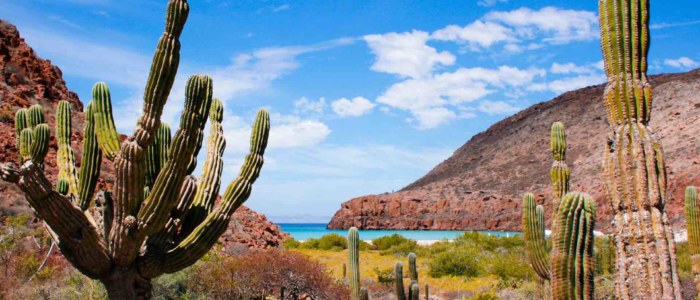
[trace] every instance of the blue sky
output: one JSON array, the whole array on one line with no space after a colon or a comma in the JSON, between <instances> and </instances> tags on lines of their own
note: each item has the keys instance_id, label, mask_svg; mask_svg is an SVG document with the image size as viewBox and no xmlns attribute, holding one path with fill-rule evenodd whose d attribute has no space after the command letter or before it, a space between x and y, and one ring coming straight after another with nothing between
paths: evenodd
<instances>
[{"instance_id":1,"label":"blue sky","mask_svg":"<svg viewBox=\"0 0 700 300\"><path fill-rule=\"evenodd\" d=\"M224 186L235 177L247 147L250 125L257 109L264 107L271 112L273 126L264 170L247 205L268 215L273 221L327 221L343 201L361 195L394 191L420 177L477 133L519 110L573 89L603 82L595 1L526 0L422 1L261 1L190 0L191 12L182 37L181 67L162 120L175 126L182 104L185 77L196 72L213 75L215 95L224 101L227 148L225 155ZM36 52L62 68L68 87L77 92L83 102L89 101L91 86L98 81L106 81L112 90L118 127L122 133L130 133L135 123L152 54L162 30L166 0L0 0L0 18L13 22ZM690 0L651 1L652 41L649 73L680 72L700 67L700 7Z\"/></svg>"}]
</instances>

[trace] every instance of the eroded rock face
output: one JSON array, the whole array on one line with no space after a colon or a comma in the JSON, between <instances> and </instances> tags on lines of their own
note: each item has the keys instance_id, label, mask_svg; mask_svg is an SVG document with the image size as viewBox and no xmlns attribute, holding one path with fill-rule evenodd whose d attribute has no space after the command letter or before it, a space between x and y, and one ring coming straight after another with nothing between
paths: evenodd
<instances>
[{"instance_id":1,"label":"eroded rock face","mask_svg":"<svg viewBox=\"0 0 700 300\"><path fill-rule=\"evenodd\" d=\"M31 47L27 45L15 26L0 19L0 162L18 161L17 151L15 145L14 114L20 108L38 104L43 106L46 120L52 130L52 138L45 165L47 176L54 183L58 172L56 164L55 109L59 101L65 100L71 103L74 113L72 117L72 144L79 167L81 154L82 131L84 126L83 105L76 94L67 88L60 69L52 65L50 61L39 58ZM236 213L227 232L220 240L226 246L237 244L252 248L264 248L275 247L288 235L281 233L279 227L266 220L264 216L242 206ZM16 186L0 181L0 220L6 215L20 213L33 214L20 190ZM114 178L114 170L109 161L103 160L100 183L97 188L111 188Z\"/></svg>"},{"instance_id":2,"label":"eroded rock face","mask_svg":"<svg viewBox=\"0 0 700 300\"><path fill-rule=\"evenodd\" d=\"M545 204L547 223L550 219L552 198L549 175L552 158L549 149L550 125L557 120L565 123L567 134L567 162L571 170L571 189L591 193L598 201L598 229L605 231L611 227L610 206L603 189L602 176L602 156L609 131L602 101L604 85L600 85L566 93L550 101L535 105L494 125L471 139L450 157L414 183L395 193L359 197L343 203L329 224L329 228L338 229L354 226L370 229L411 229L502 230L521 231L521 197L526 192L532 192L538 196L538 203ZM660 138L663 145L669 179L666 210L673 227L678 228L684 227L683 208L683 192L686 185L700 185L700 69L686 73L652 76L654 99L651 127Z\"/></svg>"}]
</instances>

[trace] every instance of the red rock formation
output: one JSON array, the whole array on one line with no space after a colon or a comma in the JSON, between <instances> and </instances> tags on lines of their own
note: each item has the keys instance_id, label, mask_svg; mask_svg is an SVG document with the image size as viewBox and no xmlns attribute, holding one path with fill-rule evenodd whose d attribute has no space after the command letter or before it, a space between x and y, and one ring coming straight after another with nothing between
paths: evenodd
<instances>
[{"instance_id":1,"label":"red rock formation","mask_svg":"<svg viewBox=\"0 0 700 300\"><path fill-rule=\"evenodd\" d=\"M67 88L60 69L52 65L50 61L39 58L20 36L15 26L0 19L0 162L18 161L17 152L15 146L14 115L17 109L35 104L43 105L47 121L53 131L55 122L55 107L60 100L66 100L72 103L74 111L73 122L72 145L78 160L81 156L82 129L84 125L83 105L76 94ZM264 216L242 206L236 213L227 232L220 241L227 247L238 244L254 248L267 248L276 246L287 237L278 227L267 220ZM14 185L0 181L0 219L9 214L23 213L28 214L32 213L20 190ZM52 133L50 151L46 159L46 171L50 180L55 181L58 171L56 165L56 147L55 132ZM110 187L114 179L114 170L107 160L103 160L102 173L102 183L98 187Z\"/></svg>"},{"instance_id":2,"label":"red rock formation","mask_svg":"<svg viewBox=\"0 0 700 300\"><path fill-rule=\"evenodd\" d=\"M608 133L602 98L604 86L600 85L566 93L550 101L535 105L497 123L487 130L475 136L446 160L420 179L395 193L360 197L344 202L329 224L329 228L338 229L353 226L370 229L408 229L505 230L520 231L521 196L528 191L538 194L538 202L545 205L547 218L551 215L551 194L548 174L552 161L549 146L549 129L554 121L563 121L567 128L568 155L567 161L572 170L572 189L588 192L596 198L598 203L598 229L606 231L610 226L610 206L604 194L601 174L603 153ZM700 69L686 73L652 76L654 91L654 116L651 125L659 136L664 147L669 179L667 210L671 223L676 227L684 226L683 209L683 189L688 184L700 185L700 96Z\"/></svg>"}]
</instances>

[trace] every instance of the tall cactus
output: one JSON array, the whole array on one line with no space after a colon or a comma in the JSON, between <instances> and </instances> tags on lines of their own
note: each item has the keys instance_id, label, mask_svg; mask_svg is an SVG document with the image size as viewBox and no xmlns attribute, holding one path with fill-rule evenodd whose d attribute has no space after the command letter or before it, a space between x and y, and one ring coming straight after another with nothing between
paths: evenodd
<instances>
[{"instance_id":1,"label":"tall cactus","mask_svg":"<svg viewBox=\"0 0 700 300\"><path fill-rule=\"evenodd\" d=\"M595 267L593 230L595 225L595 201L588 194L572 192L562 198L555 221L560 228L559 233L553 236L552 267L552 296L554 300L581 299L594 299L594 275Z\"/></svg>"},{"instance_id":2,"label":"tall cactus","mask_svg":"<svg viewBox=\"0 0 700 300\"><path fill-rule=\"evenodd\" d=\"M420 295L419 286L417 282L412 282L409 287L409 295L408 299L411 300L418 300Z\"/></svg>"},{"instance_id":3,"label":"tall cactus","mask_svg":"<svg viewBox=\"0 0 700 300\"><path fill-rule=\"evenodd\" d=\"M687 232L689 253L691 257L691 266L696 286L696 289L700 290L700 210L698 207L698 197L697 188L694 186L688 186L685 191L685 214L687 226Z\"/></svg>"},{"instance_id":4,"label":"tall cactus","mask_svg":"<svg viewBox=\"0 0 700 300\"><path fill-rule=\"evenodd\" d=\"M406 298L403 281L403 263L401 262L397 262L395 266L394 278L395 284L395 294L398 300L405 300Z\"/></svg>"},{"instance_id":5,"label":"tall cactus","mask_svg":"<svg viewBox=\"0 0 700 300\"><path fill-rule=\"evenodd\" d=\"M525 245L529 261L540 278L546 280L550 280L549 255L545 238L544 210L541 205L536 205L534 194L528 193L524 196L523 203L523 213L522 217Z\"/></svg>"},{"instance_id":6,"label":"tall cactus","mask_svg":"<svg viewBox=\"0 0 700 300\"><path fill-rule=\"evenodd\" d=\"M351 227L348 232L348 252L349 262L348 262L350 274L349 279L350 284L351 300L360 300L360 293L361 285L360 280L359 257L359 233L357 228Z\"/></svg>"},{"instance_id":7,"label":"tall cactus","mask_svg":"<svg viewBox=\"0 0 700 300\"><path fill-rule=\"evenodd\" d=\"M258 113L252 128L250 148L237 178L229 184L217 206L212 199L217 199L222 169L223 137L221 102L216 101L212 109L213 82L209 76L195 75L188 79L185 90L185 105L176 134L171 139L168 126L160 122L162 111L172 87L179 63L180 36L188 15L189 7L186 0L170 0L167 8L165 30L157 46L144 94L143 110L132 136L122 142L114 124L109 89L105 83L97 83L93 89L93 101L87 106L81 165L78 173L71 144L71 118L70 103L63 101L58 104L56 119L59 177L55 190L43 173L41 166L45 152L43 144L48 136L48 128L43 122L42 108L37 106L17 111L16 118L17 147L22 155L22 167L9 163L0 163L0 179L17 184L25 193L28 202L51 230L64 256L82 273L103 283L110 299L148 299L151 295L151 280L161 274L175 272L193 264L207 252L226 229L233 213L250 197L253 184L260 174L270 129L269 114L263 110ZM191 163L197 155L211 108L212 129L204 170L199 183L191 173ZM113 191L101 191L93 201L95 187L103 157L113 162L116 178ZM146 168L147 150L152 143L158 146L157 168ZM207 207L193 224L185 218L194 207L194 203ZM146 175L153 176L148 186ZM359 282L359 272L354 279ZM204 190L197 189L201 183Z\"/></svg>"},{"instance_id":8,"label":"tall cactus","mask_svg":"<svg viewBox=\"0 0 700 300\"><path fill-rule=\"evenodd\" d=\"M613 217L613 234L616 246L616 264L617 268L615 294L617 299L680 299L681 295L673 236L664 207L667 198L666 191L667 179L662 147L649 125L652 109L652 98L651 85L647 78L647 57L649 45L649 0L599 0L601 44L607 79L604 101L610 127L610 134L606 145L603 174L606 193L610 200Z\"/></svg>"}]
</instances>

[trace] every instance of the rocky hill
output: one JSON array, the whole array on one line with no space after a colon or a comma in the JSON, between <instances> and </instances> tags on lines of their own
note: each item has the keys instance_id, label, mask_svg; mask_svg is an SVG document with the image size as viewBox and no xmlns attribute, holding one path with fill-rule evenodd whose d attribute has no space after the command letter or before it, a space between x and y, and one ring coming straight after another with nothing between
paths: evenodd
<instances>
[{"instance_id":1,"label":"rocky hill","mask_svg":"<svg viewBox=\"0 0 700 300\"><path fill-rule=\"evenodd\" d=\"M15 27L10 23L0 20L0 162L18 161L17 152L15 147L14 114L17 109L35 104L43 105L47 121L53 130L55 122L55 109L59 100L68 100L74 108L73 122L72 145L79 161L81 154L82 131L84 120L82 112L83 104L75 93L67 89L60 69L52 65L50 61L39 58L31 47L26 44ZM242 247L265 248L277 246L288 235L281 232L280 228L267 220L265 216L257 213L245 207L241 207L235 214L227 232L220 240L226 248L233 247ZM0 221L7 215L20 213L33 214L20 190L16 186L0 181ZM56 181L57 170L55 157L57 148L54 131L46 161L46 170L50 180ZM111 185L114 179L114 170L107 160L103 160L102 176L99 188Z\"/></svg>"},{"instance_id":2,"label":"rocky hill","mask_svg":"<svg viewBox=\"0 0 700 300\"><path fill-rule=\"evenodd\" d=\"M563 121L567 128L568 155L567 161L571 169L572 189L588 192L596 198L598 203L598 229L605 231L611 226L610 206L604 194L601 173L604 147L609 132L602 101L603 84L566 93L550 101L535 105L499 122L472 138L450 157L421 178L399 191L387 194L358 197L343 203L328 225L332 230L353 226L369 229L500 230L521 231L521 196L528 191L537 194L539 204L545 204L547 218L551 213L551 193L549 183L549 171L552 161L549 149L549 129L554 121ZM683 210L683 190L688 184L700 185L700 69L688 73L651 76L654 89L654 108L651 125L663 144L669 177L669 186L666 210L674 227L679 228L684 225Z\"/></svg>"}]
</instances>

